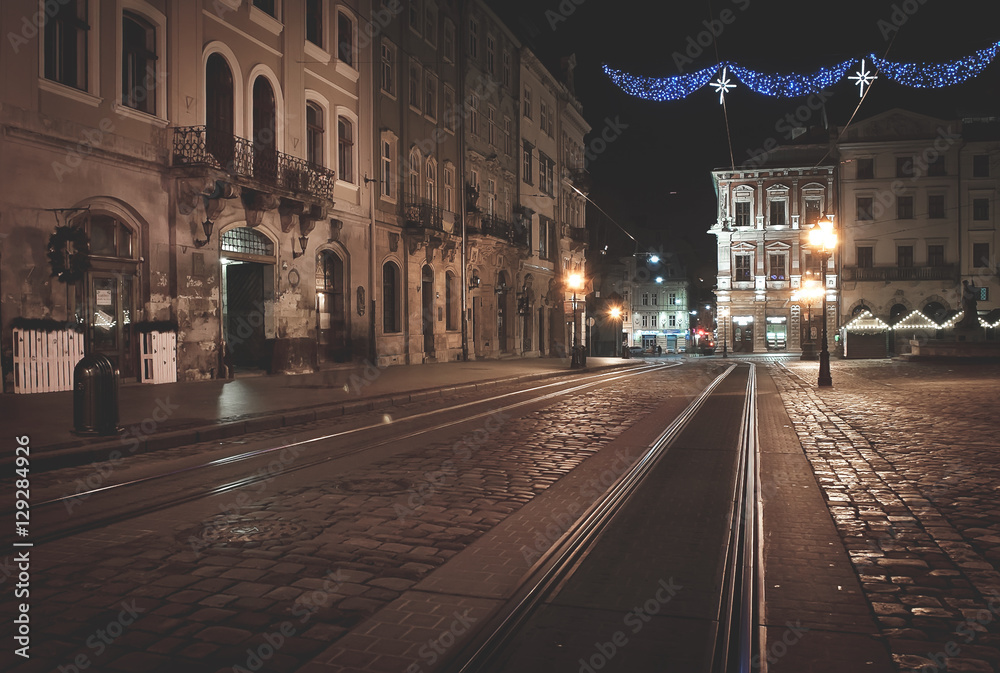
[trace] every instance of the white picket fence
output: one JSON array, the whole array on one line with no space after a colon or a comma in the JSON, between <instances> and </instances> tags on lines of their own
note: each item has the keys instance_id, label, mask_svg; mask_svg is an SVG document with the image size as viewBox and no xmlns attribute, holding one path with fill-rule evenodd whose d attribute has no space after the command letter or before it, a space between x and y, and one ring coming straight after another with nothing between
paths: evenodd
<instances>
[{"instance_id":1,"label":"white picket fence","mask_svg":"<svg viewBox=\"0 0 1000 673\"><path fill-rule=\"evenodd\" d=\"M142 334L141 379L143 383L160 383L177 382L177 364L176 360L177 346L177 335L173 332L149 332Z\"/></svg>"},{"instance_id":2,"label":"white picket fence","mask_svg":"<svg viewBox=\"0 0 1000 673\"><path fill-rule=\"evenodd\" d=\"M13 328L14 393L23 394L73 390L73 373L76 365L84 356L84 334L75 331L67 330L48 332L30 329Z\"/></svg>"}]
</instances>

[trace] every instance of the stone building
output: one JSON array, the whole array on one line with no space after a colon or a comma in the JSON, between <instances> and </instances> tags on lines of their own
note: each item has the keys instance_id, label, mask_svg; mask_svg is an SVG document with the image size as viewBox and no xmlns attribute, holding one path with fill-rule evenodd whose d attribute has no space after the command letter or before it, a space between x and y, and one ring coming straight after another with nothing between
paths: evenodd
<instances>
[{"instance_id":1,"label":"stone building","mask_svg":"<svg viewBox=\"0 0 1000 673\"><path fill-rule=\"evenodd\" d=\"M622 313L622 329L630 346L640 347L644 350L654 349L658 346L665 352L684 352L687 348L690 326L688 283L685 272L677 257L666 253L640 253L621 259L621 265L616 267L622 275L612 286L612 290L621 296L624 309Z\"/></svg>"}]
</instances>

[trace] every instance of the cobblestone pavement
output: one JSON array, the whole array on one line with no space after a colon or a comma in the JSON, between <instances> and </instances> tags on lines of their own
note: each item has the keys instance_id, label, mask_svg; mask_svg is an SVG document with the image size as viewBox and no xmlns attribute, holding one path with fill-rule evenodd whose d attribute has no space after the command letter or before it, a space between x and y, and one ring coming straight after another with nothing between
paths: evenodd
<instances>
[{"instance_id":1,"label":"cobblestone pavement","mask_svg":"<svg viewBox=\"0 0 1000 673\"><path fill-rule=\"evenodd\" d=\"M623 381L561 401L524 416L493 416L460 436L440 437L384 460L339 473L322 467L281 476L261 487L223 494L32 549L32 661L16 667L0 659L0 669L23 671L235 671L294 671L482 535L581 464L668 397L691 395L708 383L719 367L711 365L679 368ZM404 670L407 662L386 651L374 670ZM0 614L15 614L10 602L0 605Z\"/></svg>"},{"instance_id":2,"label":"cobblestone pavement","mask_svg":"<svg viewBox=\"0 0 1000 673\"><path fill-rule=\"evenodd\" d=\"M908 363L877 360L833 362L834 387L820 390L816 385L816 363L794 361L769 366L881 630L901 671L964 673L1000 671L1000 498L1000 443L995 436L1000 405L1000 365Z\"/></svg>"}]
</instances>

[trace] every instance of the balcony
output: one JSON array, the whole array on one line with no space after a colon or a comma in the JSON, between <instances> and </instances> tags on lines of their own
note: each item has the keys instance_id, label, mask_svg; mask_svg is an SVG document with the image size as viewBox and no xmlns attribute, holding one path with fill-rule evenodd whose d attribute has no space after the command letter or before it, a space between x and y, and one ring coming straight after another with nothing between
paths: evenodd
<instances>
[{"instance_id":1,"label":"balcony","mask_svg":"<svg viewBox=\"0 0 1000 673\"><path fill-rule=\"evenodd\" d=\"M207 131L205 126L173 127L172 165L176 167L201 167L226 172L236 183L258 189L264 188L268 191L283 192L287 195L311 197L316 200L332 202L336 174L331 170L308 162L302 159L265 147L256 146L249 140L236 136Z\"/></svg>"},{"instance_id":2,"label":"balcony","mask_svg":"<svg viewBox=\"0 0 1000 673\"><path fill-rule=\"evenodd\" d=\"M505 241L511 244L524 247L528 247L528 232L526 228L517 226L513 223L502 219L494 215L483 215L480 219L478 226L471 227L471 232L491 236Z\"/></svg>"},{"instance_id":3,"label":"balcony","mask_svg":"<svg viewBox=\"0 0 1000 673\"><path fill-rule=\"evenodd\" d=\"M443 221L442 208L424 200L406 202L403 209L405 225L406 227L415 228L434 229L432 230L443 231Z\"/></svg>"},{"instance_id":4,"label":"balcony","mask_svg":"<svg viewBox=\"0 0 1000 673\"><path fill-rule=\"evenodd\" d=\"M844 281L947 281L958 282L959 275L957 265L948 265L944 266L904 267L874 267L870 268L846 267L842 268L842 273Z\"/></svg>"},{"instance_id":5,"label":"balcony","mask_svg":"<svg viewBox=\"0 0 1000 673\"><path fill-rule=\"evenodd\" d=\"M569 227L569 237L571 244L571 249L576 251L585 249L589 242L589 233L586 228L578 227Z\"/></svg>"}]
</instances>

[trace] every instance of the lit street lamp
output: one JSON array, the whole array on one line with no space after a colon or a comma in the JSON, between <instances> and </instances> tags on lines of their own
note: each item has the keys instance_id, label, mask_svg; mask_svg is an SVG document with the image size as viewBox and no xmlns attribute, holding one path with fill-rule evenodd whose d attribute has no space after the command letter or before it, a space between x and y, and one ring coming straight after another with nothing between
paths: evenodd
<instances>
[{"instance_id":1,"label":"lit street lamp","mask_svg":"<svg viewBox=\"0 0 1000 673\"><path fill-rule=\"evenodd\" d=\"M615 345L613 351L613 355L618 356L618 348L622 341L621 336L623 329L623 321L624 317L622 309L618 306L614 306L609 309L608 315L614 322L622 321L622 327L617 332L615 338ZM624 357L625 353L620 354ZM622 346L622 347L624 351L624 346Z\"/></svg>"},{"instance_id":2,"label":"lit street lamp","mask_svg":"<svg viewBox=\"0 0 1000 673\"><path fill-rule=\"evenodd\" d=\"M823 292L821 305L822 309L822 339L818 380L818 386L832 386L832 380L830 371L827 328L827 302L826 273L829 260L837 246L837 235L834 229L833 219L832 215L828 215L809 231L809 244L821 261L821 288Z\"/></svg>"},{"instance_id":3,"label":"lit street lamp","mask_svg":"<svg viewBox=\"0 0 1000 673\"><path fill-rule=\"evenodd\" d=\"M584 280L582 274L574 273L569 276L566 281L567 286L573 293L572 300L573 330L571 364L571 368L583 367L582 349L579 344L579 331L577 323L577 292L583 289L584 285Z\"/></svg>"}]
</instances>

